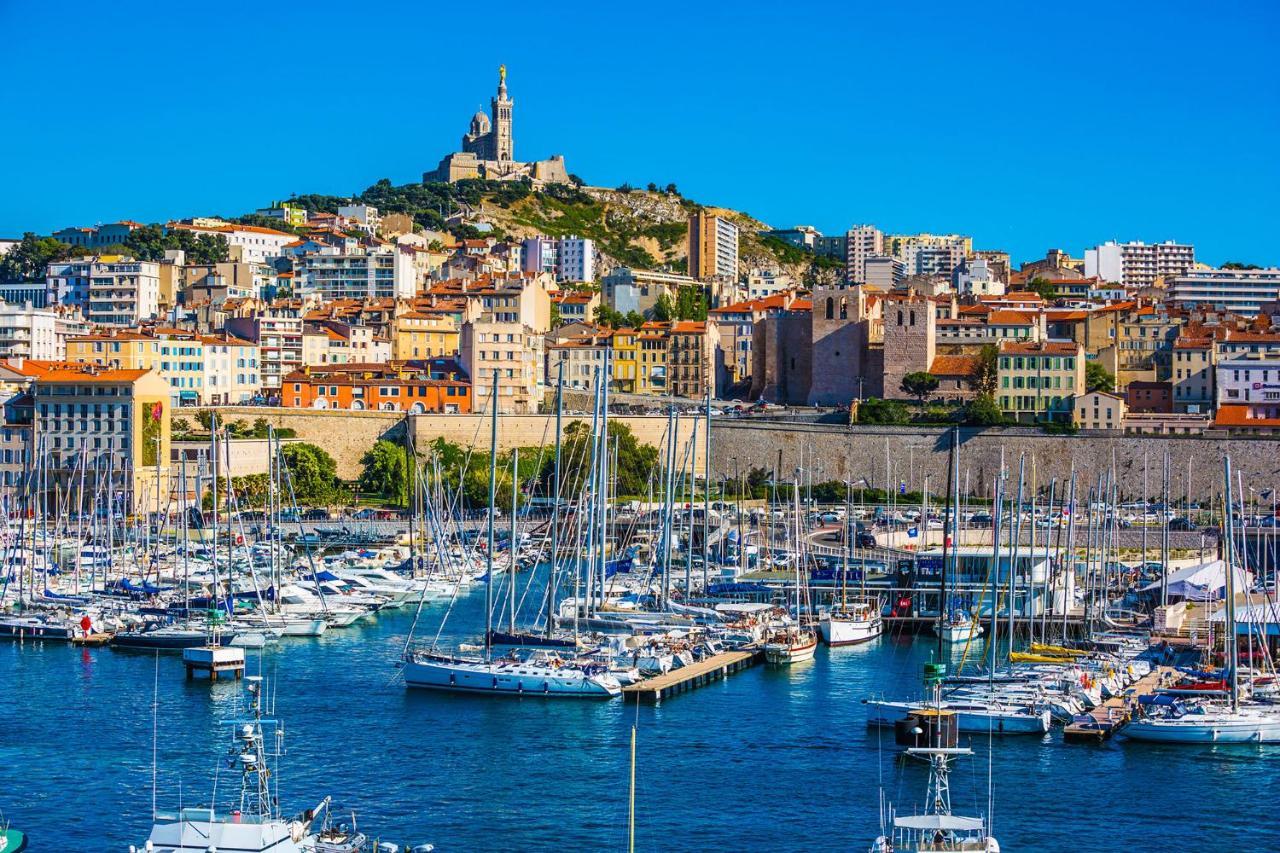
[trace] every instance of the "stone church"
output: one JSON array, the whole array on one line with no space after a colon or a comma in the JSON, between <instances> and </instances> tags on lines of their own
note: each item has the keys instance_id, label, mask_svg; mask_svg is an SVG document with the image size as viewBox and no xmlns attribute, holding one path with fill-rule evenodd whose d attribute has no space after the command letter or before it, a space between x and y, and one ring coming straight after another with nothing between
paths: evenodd
<instances>
[{"instance_id":1,"label":"stone church","mask_svg":"<svg viewBox=\"0 0 1280 853\"><path fill-rule=\"evenodd\" d=\"M435 170L423 174L423 182L453 182L466 179L515 180L526 178L537 184L568 183L569 179L563 155L554 155L549 159L530 162L519 162L514 159L513 111L515 103L508 93L505 65L499 67L499 82L496 94L491 100L490 116L479 110L472 118L468 132L462 136L461 151L446 155Z\"/></svg>"}]
</instances>

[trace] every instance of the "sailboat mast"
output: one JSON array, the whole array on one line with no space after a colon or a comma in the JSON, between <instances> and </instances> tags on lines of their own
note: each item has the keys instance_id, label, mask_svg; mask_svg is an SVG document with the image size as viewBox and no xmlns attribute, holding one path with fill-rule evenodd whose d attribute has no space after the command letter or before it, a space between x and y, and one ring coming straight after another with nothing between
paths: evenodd
<instances>
[{"instance_id":1,"label":"sailboat mast","mask_svg":"<svg viewBox=\"0 0 1280 853\"><path fill-rule=\"evenodd\" d=\"M491 440L489 481L486 560L487 564L485 610L486 618L485 643L485 661L491 660L493 621L494 551L495 544L494 519L496 504L496 469L498 433L499 370L494 369L491 399Z\"/></svg>"},{"instance_id":2,"label":"sailboat mast","mask_svg":"<svg viewBox=\"0 0 1280 853\"><path fill-rule=\"evenodd\" d=\"M561 497L561 467L563 392L563 377L564 363L562 359L558 368L556 393L554 464L554 493L551 520L551 558L547 583L547 610L545 636L550 640L554 627L556 567L559 556L559 512Z\"/></svg>"},{"instance_id":3,"label":"sailboat mast","mask_svg":"<svg viewBox=\"0 0 1280 853\"><path fill-rule=\"evenodd\" d=\"M1015 619L1017 595L1017 565L1020 554L1020 545L1022 525L1022 515L1024 479L1026 456L1023 452L1020 456L1017 488L1012 531L1013 538L1009 568L1009 580L1008 621L1010 650L1012 654L1015 636Z\"/></svg>"},{"instance_id":4,"label":"sailboat mast","mask_svg":"<svg viewBox=\"0 0 1280 853\"><path fill-rule=\"evenodd\" d=\"M1231 706L1233 713L1239 709L1238 678L1238 647L1236 635L1235 580L1234 569L1235 532L1231 461L1229 456L1224 456L1223 460L1225 497L1225 516L1223 546L1223 557L1225 565L1225 609L1226 625L1224 639L1230 689Z\"/></svg>"},{"instance_id":5,"label":"sailboat mast","mask_svg":"<svg viewBox=\"0 0 1280 853\"><path fill-rule=\"evenodd\" d=\"M704 476L704 503L702 550L703 561L702 566L702 590L705 597L709 582L710 531L711 447L711 391L709 386L706 397L706 415L703 462Z\"/></svg>"},{"instance_id":6,"label":"sailboat mast","mask_svg":"<svg viewBox=\"0 0 1280 853\"><path fill-rule=\"evenodd\" d=\"M512 471L510 533L509 554L510 558L509 573L509 632L514 635L516 627L517 565L517 528L516 519L518 503L519 480L518 461L518 448L512 448Z\"/></svg>"},{"instance_id":7,"label":"sailboat mast","mask_svg":"<svg viewBox=\"0 0 1280 853\"><path fill-rule=\"evenodd\" d=\"M954 513L956 508L953 502L953 490L957 485L958 428L953 425L951 432L949 449L947 491L944 507L944 525L942 549L942 566L940 575L938 628L937 633L937 652L939 661L943 660L945 627L947 623L947 581L949 570L948 559L954 551L954 544L949 548L947 525L950 513ZM923 520L927 537L927 517Z\"/></svg>"}]
</instances>

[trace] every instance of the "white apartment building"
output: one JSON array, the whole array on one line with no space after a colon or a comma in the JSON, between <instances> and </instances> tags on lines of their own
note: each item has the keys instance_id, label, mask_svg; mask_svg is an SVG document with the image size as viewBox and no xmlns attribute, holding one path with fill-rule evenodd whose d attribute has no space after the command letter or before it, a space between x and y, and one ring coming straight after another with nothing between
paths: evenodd
<instances>
[{"instance_id":1,"label":"white apartment building","mask_svg":"<svg viewBox=\"0 0 1280 853\"><path fill-rule=\"evenodd\" d=\"M413 250L405 247L395 246L373 250L360 250L348 253L330 247L295 259L294 276L294 290L299 295L316 295L325 300L380 298L413 298L417 291L417 279Z\"/></svg>"},{"instance_id":2,"label":"white apartment building","mask_svg":"<svg viewBox=\"0 0 1280 853\"><path fill-rule=\"evenodd\" d=\"M1191 305L1208 304L1216 309L1250 316L1257 315L1264 303L1280 300L1280 267L1254 270L1214 269L1190 269L1168 281L1166 301Z\"/></svg>"},{"instance_id":3,"label":"white apartment building","mask_svg":"<svg viewBox=\"0 0 1280 853\"><path fill-rule=\"evenodd\" d=\"M282 377L301 367L303 363L303 319L299 316L288 316L276 313L263 313L251 318L229 318L225 324L226 330L235 337L256 343L258 347L259 370L262 387L269 395L279 394Z\"/></svg>"},{"instance_id":4,"label":"white apartment building","mask_svg":"<svg viewBox=\"0 0 1280 853\"><path fill-rule=\"evenodd\" d=\"M103 256L99 258L84 258L50 264L47 271L47 290L56 296L57 303L79 308L86 321L93 325L117 327L133 327L158 315L160 282L159 264L114 256Z\"/></svg>"},{"instance_id":5,"label":"white apartment building","mask_svg":"<svg viewBox=\"0 0 1280 853\"><path fill-rule=\"evenodd\" d=\"M903 247L900 256L906 276L941 276L950 279L954 270L966 259L966 251L963 244L958 242L931 243L907 242Z\"/></svg>"},{"instance_id":6,"label":"white apartment building","mask_svg":"<svg viewBox=\"0 0 1280 853\"><path fill-rule=\"evenodd\" d=\"M1167 279L1185 274L1195 266L1194 246L1168 241L1150 245L1139 241L1120 244L1112 240L1091 249L1086 249L1084 258L1085 278L1097 277L1107 282L1119 283L1131 288L1151 286L1159 279Z\"/></svg>"},{"instance_id":7,"label":"white apartment building","mask_svg":"<svg viewBox=\"0 0 1280 853\"><path fill-rule=\"evenodd\" d=\"M337 210L337 215L355 223L362 230L371 235L375 235L381 224L381 217L378 209L374 206L363 204L351 204L349 205L340 205Z\"/></svg>"},{"instance_id":8,"label":"white apartment building","mask_svg":"<svg viewBox=\"0 0 1280 853\"><path fill-rule=\"evenodd\" d=\"M1216 369L1217 401L1219 407L1230 405L1247 407L1249 418L1280 419L1280 354L1260 352L1256 353L1244 353L1220 359Z\"/></svg>"},{"instance_id":9,"label":"white apartment building","mask_svg":"<svg viewBox=\"0 0 1280 853\"><path fill-rule=\"evenodd\" d=\"M522 240L521 251L521 267L524 272L552 274L559 282L593 282L596 278L597 251L593 240L574 236L558 238L539 236Z\"/></svg>"},{"instance_id":10,"label":"white apartment building","mask_svg":"<svg viewBox=\"0 0 1280 853\"><path fill-rule=\"evenodd\" d=\"M893 290L905 276L905 269L903 263L896 258L889 256L874 256L864 259L864 278L862 283L884 290Z\"/></svg>"},{"instance_id":11,"label":"white apartment building","mask_svg":"<svg viewBox=\"0 0 1280 853\"><path fill-rule=\"evenodd\" d=\"M690 216L687 229L688 245L688 270L690 275L701 280L718 278L736 282L738 277L739 229L734 223L725 218L700 211Z\"/></svg>"},{"instance_id":12,"label":"white apartment building","mask_svg":"<svg viewBox=\"0 0 1280 853\"><path fill-rule=\"evenodd\" d=\"M544 392L544 336L522 323L482 322L464 322L460 336L460 358L464 369L472 380L473 412L489 412L496 370L498 383L498 412L503 413L536 413Z\"/></svg>"},{"instance_id":13,"label":"white apartment building","mask_svg":"<svg viewBox=\"0 0 1280 853\"><path fill-rule=\"evenodd\" d=\"M980 258L962 261L953 271L952 278L953 289L960 294L969 294L979 296L1003 296L1006 291L1005 284L995 276L987 260Z\"/></svg>"},{"instance_id":14,"label":"white apartment building","mask_svg":"<svg viewBox=\"0 0 1280 853\"><path fill-rule=\"evenodd\" d=\"M85 333L87 326L76 314L65 315L54 309L33 308L29 303L18 305L0 302L0 358L24 358L54 361L66 360L66 338Z\"/></svg>"},{"instance_id":15,"label":"white apartment building","mask_svg":"<svg viewBox=\"0 0 1280 853\"><path fill-rule=\"evenodd\" d=\"M165 227L170 230L184 230L199 234L208 234L220 236L227 241L230 250L229 260L253 263L262 263L284 254L283 247L299 239L297 235L268 228L230 223L214 219L200 219L185 223L170 223Z\"/></svg>"},{"instance_id":16,"label":"white apartment building","mask_svg":"<svg viewBox=\"0 0 1280 853\"><path fill-rule=\"evenodd\" d=\"M867 261L872 258L885 256L883 232L871 225L855 225L845 235L846 276L849 283L856 284L867 283Z\"/></svg>"}]
</instances>

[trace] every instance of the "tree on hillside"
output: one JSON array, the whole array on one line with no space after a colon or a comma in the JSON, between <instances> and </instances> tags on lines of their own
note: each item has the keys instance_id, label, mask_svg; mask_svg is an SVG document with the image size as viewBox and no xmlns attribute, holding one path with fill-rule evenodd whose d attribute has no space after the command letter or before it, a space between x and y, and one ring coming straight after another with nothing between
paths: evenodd
<instances>
[{"instance_id":1,"label":"tree on hillside","mask_svg":"<svg viewBox=\"0 0 1280 853\"><path fill-rule=\"evenodd\" d=\"M940 384L938 378L926 371L917 371L905 375L900 384L900 390L917 399L922 405L936 391Z\"/></svg>"},{"instance_id":2,"label":"tree on hillside","mask_svg":"<svg viewBox=\"0 0 1280 853\"><path fill-rule=\"evenodd\" d=\"M1220 269L1229 270L1255 270L1262 269L1258 265L1240 262L1231 261L1222 264Z\"/></svg>"},{"instance_id":3,"label":"tree on hillside","mask_svg":"<svg viewBox=\"0 0 1280 853\"><path fill-rule=\"evenodd\" d=\"M652 315L653 319L659 322L670 322L675 316L675 305L666 293L659 295L652 310Z\"/></svg>"},{"instance_id":4,"label":"tree on hillside","mask_svg":"<svg viewBox=\"0 0 1280 853\"><path fill-rule=\"evenodd\" d=\"M359 478L359 487L362 492L373 494L400 504L408 504L408 494L409 478L404 449L396 443L381 438L361 459L362 472Z\"/></svg>"},{"instance_id":5,"label":"tree on hillside","mask_svg":"<svg viewBox=\"0 0 1280 853\"><path fill-rule=\"evenodd\" d=\"M1085 368L1085 378L1086 390L1090 392L1096 391L1113 392L1115 387L1115 376L1111 373L1099 362L1087 362Z\"/></svg>"},{"instance_id":6,"label":"tree on hillside","mask_svg":"<svg viewBox=\"0 0 1280 853\"><path fill-rule=\"evenodd\" d=\"M706 289L700 286L690 285L684 285L678 288L674 309L676 319L681 320L706 321L708 314L708 298Z\"/></svg>"},{"instance_id":7,"label":"tree on hillside","mask_svg":"<svg viewBox=\"0 0 1280 853\"><path fill-rule=\"evenodd\" d=\"M188 264L208 264L224 262L229 259L229 245L223 236L216 234L199 234L184 230L167 230L159 224L152 224L133 229L125 243L130 253L139 260L156 261L163 259L166 250L183 249Z\"/></svg>"},{"instance_id":8,"label":"tree on hillside","mask_svg":"<svg viewBox=\"0 0 1280 853\"><path fill-rule=\"evenodd\" d=\"M969 380L970 387L980 396L994 397L998 384L998 365L999 355L998 348L993 344L987 344L982 347L978 355L978 361L974 371Z\"/></svg>"},{"instance_id":9,"label":"tree on hillside","mask_svg":"<svg viewBox=\"0 0 1280 853\"><path fill-rule=\"evenodd\" d=\"M87 250L67 244L50 237L40 237L30 231L23 235L21 241L0 258L0 281L43 281L46 277L48 264L87 253Z\"/></svg>"}]
</instances>

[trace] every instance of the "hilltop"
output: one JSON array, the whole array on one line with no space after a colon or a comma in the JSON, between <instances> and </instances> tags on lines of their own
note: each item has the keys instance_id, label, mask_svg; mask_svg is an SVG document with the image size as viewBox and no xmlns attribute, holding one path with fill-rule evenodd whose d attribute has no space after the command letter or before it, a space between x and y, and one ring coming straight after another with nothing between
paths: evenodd
<instances>
[{"instance_id":1,"label":"hilltop","mask_svg":"<svg viewBox=\"0 0 1280 853\"><path fill-rule=\"evenodd\" d=\"M604 270L620 266L684 272L686 259L686 223L690 213L703 209L733 221L740 229L740 259L743 270L761 269L790 275L800 282L836 280L844 266L840 260L819 257L775 238L761 236L770 226L744 213L691 201L673 190L647 189L554 185L535 191L528 184L479 180L394 186L385 178L354 198L359 202L376 205L383 213L406 213L423 229L450 231L459 236L474 236L487 226L497 236L519 239L537 235L586 237L595 241ZM335 196L303 195L292 200L316 211L334 212L343 199Z\"/></svg>"}]
</instances>

